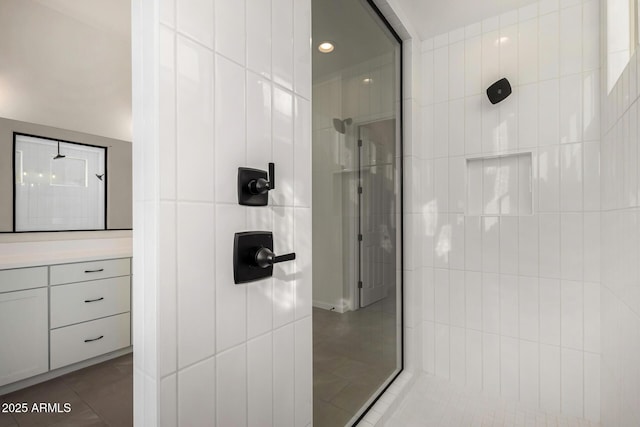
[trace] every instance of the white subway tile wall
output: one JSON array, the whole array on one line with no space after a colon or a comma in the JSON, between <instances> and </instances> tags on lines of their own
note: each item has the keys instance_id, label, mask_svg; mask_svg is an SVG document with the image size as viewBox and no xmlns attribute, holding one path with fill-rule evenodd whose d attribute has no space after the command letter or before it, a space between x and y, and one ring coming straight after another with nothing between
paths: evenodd
<instances>
[{"instance_id":1,"label":"white subway tile wall","mask_svg":"<svg viewBox=\"0 0 640 427\"><path fill-rule=\"evenodd\" d=\"M600 381L602 386L600 417L604 426L636 426L640 417L640 367L636 360L640 350L640 187L638 136L639 127L638 89L640 80L640 56L636 50L611 92L607 94L605 63L606 58L601 58L603 71L599 77L601 84L602 136L601 159L601 191L602 211L599 217L602 237L601 256L601 294L596 295L592 286L584 286L585 309L600 298L601 336L585 335L584 347L601 348L601 358L592 357L584 360L585 371L590 366L600 363L602 368L599 376L585 376L585 398L594 398L586 385ZM590 237L585 236L585 258L595 256L587 249L586 242ZM604 21L601 28L604 35L606 26Z\"/></svg>"},{"instance_id":2,"label":"white subway tile wall","mask_svg":"<svg viewBox=\"0 0 640 427\"><path fill-rule=\"evenodd\" d=\"M599 53L604 26L601 0L542 1L420 42L414 40L404 42L405 62L421 74L404 83L406 163L405 238L406 295L414 296L406 312L407 368L417 367L450 381L551 413L582 417L614 426L634 426L640 417L640 367L636 361L640 350L640 186L638 137L640 78L640 55L634 56L609 95L606 91L605 57ZM136 209L146 215L136 218L135 230L158 230L145 235L144 247L157 247L159 260L137 277L159 282L159 337L149 337L144 346L159 347L161 420L163 425L209 425L216 420L251 425L304 425L310 421L310 298L310 264L298 259L294 286L270 280L235 294L220 281L228 272L185 271L190 265L205 269L189 256L214 260L217 254L215 218L233 213L228 196L215 190L221 172L237 164L214 165L219 150L254 167L262 167L267 155L283 163L287 191L274 200L279 209L266 209L264 215L239 209L247 228L292 227L296 252L310 253L309 166L310 134L308 121L310 96L308 36L310 1L244 0L227 21L212 25L230 3L219 0L164 0L160 7L160 93L159 148L136 150L137 159L151 167L137 169ZM483 193L460 198L459 159L522 152L532 152L533 214L509 218L486 204L481 215L465 215L466 203L485 204ZM215 81L225 66L245 74L244 99L228 101L243 112L219 129L216 110L227 106ZM483 92L488 85L506 75L515 92L500 105L490 106ZM137 372L137 387L154 387L155 360L140 347L136 359L145 358L145 372ZM212 317L213 307L228 296L230 301L244 301L243 316L223 311ZM195 229L211 235L211 247L198 254L190 243ZM244 317L235 333L214 333L227 318ZM425 406L421 397L409 414L423 416L446 405ZM244 376L247 385L226 384L221 368ZM216 138L237 133L246 143L227 143ZM192 217L210 219L201 230L188 223ZM206 327L191 331L188 323L210 318ZM189 409L200 402L185 398L195 392L207 411ZM145 301L154 301L154 289L145 287ZM247 409L231 414L222 404ZM203 273L211 290L197 280ZM269 357L254 358L256 348ZM229 386L231 393L222 397L221 388ZM188 346L202 336L202 345Z\"/></svg>"},{"instance_id":3,"label":"white subway tile wall","mask_svg":"<svg viewBox=\"0 0 640 427\"><path fill-rule=\"evenodd\" d=\"M423 374L419 376L411 386L406 396L398 406L397 410L381 424L387 427L405 427L410 426L433 427L488 426L497 427L518 427L523 426L540 427L555 426L598 427L600 423L559 415L549 414L542 410L531 409L531 405L526 402L515 403L484 395L475 390L461 387L442 379ZM537 381L537 360L529 366L533 369L526 374ZM365 426L379 425L375 421ZM521 362L521 366L530 364L528 362ZM537 351L533 353L537 358Z\"/></svg>"},{"instance_id":4,"label":"white subway tile wall","mask_svg":"<svg viewBox=\"0 0 640 427\"><path fill-rule=\"evenodd\" d=\"M310 49L311 2L307 0L162 0L158 23L146 16L146 20L159 29L157 62L150 60L143 65L158 67L158 94L148 87L146 93L158 97L157 126L158 143L150 137L139 141L145 149L136 151L137 173L145 177L136 188L138 248L147 248L137 270L145 281L145 292L157 291L158 307L154 308L152 294L149 309L138 321L152 322L154 314L159 321L158 336L145 338L145 346L158 348L158 371L154 370L153 352L136 352L136 358L147 357L144 375L147 387L153 388L154 372L159 372L159 426L308 426L312 423L311 304L311 86ZM276 253L297 251L298 260L274 269L274 278L243 285L234 285L231 259L234 233L249 230L273 230ZM237 167L244 166L265 169L270 161L276 162L276 190L269 194L269 207L245 207L237 205L236 186ZM137 419L150 426L156 418L137 413Z\"/></svg>"},{"instance_id":5,"label":"white subway tile wall","mask_svg":"<svg viewBox=\"0 0 640 427\"><path fill-rule=\"evenodd\" d=\"M422 185L412 205L419 223L414 226L421 249L413 261L414 277L422 280L422 367L427 373L535 409L598 422L600 418L600 338L600 107L600 62L598 44L600 29L600 4L598 0L566 2L543 1L422 42L421 143L415 145L412 160L421 169ZM512 95L498 105L491 105L485 95L487 86L506 76L514 89ZM627 201L637 200L637 179L619 176L621 192L605 195ZM637 153L627 143L629 156L620 156L616 175L630 169L623 162L637 161ZM526 164L502 164L525 154L532 159ZM636 224L635 217L628 215L620 224ZM620 288L632 293L629 283Z\"/></svg>"}]
</instances>

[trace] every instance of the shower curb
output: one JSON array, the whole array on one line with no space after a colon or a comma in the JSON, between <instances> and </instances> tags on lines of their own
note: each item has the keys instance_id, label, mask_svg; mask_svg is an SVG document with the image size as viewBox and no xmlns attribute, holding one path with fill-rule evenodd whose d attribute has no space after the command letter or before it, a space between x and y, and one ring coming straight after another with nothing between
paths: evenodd
<instances>
[{"instance_id":1,"label":"shower curb","mask_svg":"<svg viewBox=\"0 0 640 427\"><path fill-rule=\"evenodd\" d=\"M382 427L387 420L391 417L415 381L416 377L415 373L411 372L403 371L382 395L358 425L365 427Z\"/></svg>"}]
</instances>

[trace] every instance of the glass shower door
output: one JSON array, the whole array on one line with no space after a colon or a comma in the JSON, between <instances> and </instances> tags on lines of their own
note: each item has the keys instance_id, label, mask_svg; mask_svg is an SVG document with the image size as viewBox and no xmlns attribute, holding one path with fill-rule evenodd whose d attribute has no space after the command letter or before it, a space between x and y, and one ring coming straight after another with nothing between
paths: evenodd
<instances>
[{"instance_id":1,"label":"glass shower door","mask_svg":"<svg viewBox=\"0 0 640 427\"><path fill-rule=\"evenodd\" d=\"M313 112L312 159L313 297L314 427L355 425L377 398L402 370L402 280L401 207L402 169L400 91L401 44L396 35L388 29L368 2L360 0L312 0L313 40L313 83L312 106Z\"/></svg>"}]
</instances>

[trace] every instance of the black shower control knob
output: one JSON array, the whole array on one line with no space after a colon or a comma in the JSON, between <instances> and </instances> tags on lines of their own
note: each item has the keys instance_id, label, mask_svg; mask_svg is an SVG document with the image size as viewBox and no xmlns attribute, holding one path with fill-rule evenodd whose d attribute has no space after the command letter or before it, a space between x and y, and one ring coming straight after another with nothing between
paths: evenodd
<instances>
[{"instance_id":1,"label":"black shower control knob","mask_svg":"<svg viewBox=\"0 0 640 427\"><path fill-rule=\"evenodd\" d=\"M295 260L295 253L291 253L279 256L276 256L270 248L262 247L258 249L255 255L255 261L258 266L262 268L266 268L276 263L287 261Z\"/></svg>"},{"instance_id":2,"label":"black shower control knob","mask_svg":"<svg viewBox=\"0 0 640 427\"><path fill-rule=\"evenodd\" d=\"M249 192L254 195L265 194L269 191L275 189L275 163L269 163L268 167L269 173L268 180L264 178L258 178L250 181L248 185Z\"/></svg>"},{"instance_id":3,"label":"black shower control knob","mask_svg":"<svg viewBox=\"0 0 640 427\"><path fill-rule=\"evenodd\" d=\"M268 172L263 170L243 167L238 168L237 188L238 194L238 204L246 206L268 206L268 192L276 188L275 181L275 163L269 163L268 168Z\"/></svg>"},{"instance_id":4,"label":"black shower control knob","mask_svg":"<svg viewBox=\"0 0 640 427\"><path fill-rule=\"evenodd\" d=\"M271 190L271 186L270 182L263 178L257 178L259 179L250 181L248 185L250 193L255 195L260 194L264 194L270 190Z\"/></svg>"},{"instance_id":5,"label":"black shower control knob","mask_svg":"<svg viewBox=\"0 0 640 427\"><path fill-rule=\"evenodd\" d=\"M256 252L255 259L257 265L262 268L266 268L273 264L275 259L275 255L270 249L262 247Z\"/></svg>"}]
</instances>

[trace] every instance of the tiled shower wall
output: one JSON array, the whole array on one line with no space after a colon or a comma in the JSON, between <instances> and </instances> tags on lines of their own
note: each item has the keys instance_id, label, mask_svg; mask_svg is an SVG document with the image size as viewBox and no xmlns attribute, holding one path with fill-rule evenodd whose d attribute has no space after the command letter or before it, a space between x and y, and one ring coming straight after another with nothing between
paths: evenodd
<instances>
[{"instance_id":1,"label":"tiled shower wall","mask_svg":"<svg viewBox=\"0 0 640 427\"><path fill-rule=\"evenodd\" d=\"M411 194L420 200L421 210L412 216L410 232L424 236L413 251L424 254L416 261L415 274L422 282L423 369L449 381L550 412L598 420L600 416L600 141L600 61L599 42L600 2L596 0L546 0L422 41L422 143L413 154L422 187ZM509 162L486 161L481 174L467 176L467 159L490 157L511 153L531 153L532 173ZM513 94L500 104L491 105L485 94L486 87L506 76L513 86ZM467 192L467 179L482 181L481 216L466 203L479 195ZM514 191L512 185L520 173L520 179L531 179L531 194ZM532 198L532 215L513 209L526 197Z\"/></svg>"},{"instance_id":2,"label":"tiled shower wall","mask_svg":"<svg viewBox=\"0 0 640 427\"><path fill-rule=\"evenodd\" d=\"M640 57L636 52L611 92L607 95L606 78L602 79L602 179L602 382L602 426L636 427L640 418L640 367L638 360L640 349L640 186L638 138L640 113L638 99L640 84Z\"/></svg>"},{"instance_id":3,"label":"tiled shower wall","mask_svg":"<svg viewBox=\"0 0 640 427\"><path fill-rule=\"evenodd\" d=\"M154 400L161 426L306 426L311 424L312 367L311 362L311 136L310 0L166 0L159 7L152 1L134 2L134 20L148 39L135 40L134 47L145 52L143 63L133 68L145 78L133 83L136 88L144 87L142 104L151 109L137 120L137 135L135 196L136 200L135 251L138 260L134 270L139 284L134 298L141 308L136 319L136 397L144 395L145 403L138 403L136 420L153 426ZM232 253L234 232L251 230L273 230L275 253L297 252L297 260L274 267L274 278L239 286L233 282ZM243 166L265 169L271 160L276 164L276 189L269 193L269 207L242 207L237 204L236 188L237 168ZM155 324L157 335L149 334Z\"/></svg>"}]
</instances>

